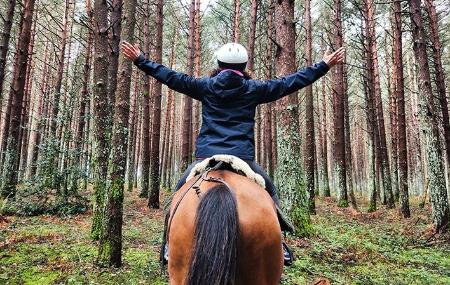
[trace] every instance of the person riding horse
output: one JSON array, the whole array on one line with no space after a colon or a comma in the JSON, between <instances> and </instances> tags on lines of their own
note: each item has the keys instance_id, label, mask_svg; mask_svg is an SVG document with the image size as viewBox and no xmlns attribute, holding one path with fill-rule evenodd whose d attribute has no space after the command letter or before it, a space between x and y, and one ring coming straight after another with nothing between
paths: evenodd
<instances>
[{"instance_id":1,"label":"person riding horse","mask_svg":"<svg viewBox=\"0 0 450 285\"><path fill-rule=\"evenodd\" d=\"M196 141L195 160L185 171L177 184L175 191L179 189L186 183L186 179L195 165L206 158L219 154L233 155L245 161L253 171L261 175L265 179L266 190L279 210L279 201L275 186L268 175L255 161L255 141L254 136L255 112L258 105L275 101L313 83L318 79L326 74L330 68L343 62L345 51L342 47L332 53L326 52L322 61L297 72L278 79L261 81L252 79L245 70L248 59L248 54L245 47L237 43L228 43L219 48L216 53L218 67L209 77L197 78L172 70L161 64L152 61L145 58L138 45L133 45L127 42L122 42L122 51L126 58L133 61L138 68L174 90L202 102L202 126ZM293 259L292 253L284 242L283 245L285 265L291 264ZM292 231L292 229L282 216L278 215L282 231Z\"/></svg>"}]
</instances>

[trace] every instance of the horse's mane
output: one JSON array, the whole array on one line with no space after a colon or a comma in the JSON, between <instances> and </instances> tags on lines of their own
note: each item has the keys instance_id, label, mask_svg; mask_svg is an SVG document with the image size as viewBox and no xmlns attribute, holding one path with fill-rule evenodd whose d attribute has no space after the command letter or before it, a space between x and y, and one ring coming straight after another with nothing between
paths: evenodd
<instances>
[{"instance_id":1,"label":"horse's mane","mask_svg":"<svg viewBox=\"0 0 450 285\"><path fill-rule=\"evenodd\" d=\"M236 198L229 188L224 184L219 184L212 188L203 196L197 209L196 226L194 237L194 244L187 281L187 285L235 285L237 263L237 250L239 231L239 224Z\"/></svg>"}]
</instances>

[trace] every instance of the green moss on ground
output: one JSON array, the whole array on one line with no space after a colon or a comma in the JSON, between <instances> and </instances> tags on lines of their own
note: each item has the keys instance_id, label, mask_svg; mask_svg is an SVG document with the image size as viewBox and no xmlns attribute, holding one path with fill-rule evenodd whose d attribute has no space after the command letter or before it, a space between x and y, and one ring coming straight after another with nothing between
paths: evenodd
<instances>
[{"instance_id":1,"label":"green moss on ground","mask_svg":"<svg viewBox=\"0 0 450 285\"><path fill-rule=\"evenodd\" d=\"M282 283L286 285L299 284L309 284L320 278L329 279L332 284L450 284L450 246L447 237L425 241L433 234L427 231L430 221L428 208L420 209L413 205L413 219L402 220L396 215L397 211L381 209L371 214L356 214L350 209L337 208L334 201L317 200L317 215L312 217L313 233L308 239L289 239L298 259L292 267L285 268ZM126 192L124 235L124 266L119 269L101 269L94 266L97 253L97 245L90 240L91 215L83 215L64 219L46 216L36 217L8 217L8 222L0 223L0 248L0 284L106 284L145 284L160 285L167 284L167 276L161 275L158 260L163 220L163 211L148 210L145 200L138 199L136 191L132 193Z\"/></svg>"}]
</instances>

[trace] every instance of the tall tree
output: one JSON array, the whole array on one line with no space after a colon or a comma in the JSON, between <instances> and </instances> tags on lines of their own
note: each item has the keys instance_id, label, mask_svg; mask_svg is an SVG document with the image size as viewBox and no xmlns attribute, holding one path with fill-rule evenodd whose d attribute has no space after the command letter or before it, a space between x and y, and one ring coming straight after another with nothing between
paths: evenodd
<instances>
[{"instance_id":1,"label":"tall tree","mask_svg":"<svg viewBox=\"0 0 450 285\"><path fill-rule=\"evenodd\" d=\"M299 235L306 236L310 234L311 230L308 200L308 194L304 186L303 179L303 171L301 166L300 149L300 143L298 117L298 101L297 94L291 94L278 101L278 107L279 121L277 134L278 136L278 163L276 179L282 200L286 209L290 214L293 222ZM295 1L287 0L275 1L275 21L276 39L278 50L276 57L276 71L277 75L291 74L296 71L296 62L295 41L291 40L295 38L294 12Z\"/></svg>"},{"instance_id":2,"label":"tall tree","mask_svg":"<svg viewBox=\"0 0 450 285\"><path fill-rule=\"evenodd\" d=\"M449 227L450 213L445 178L445 174L442 151L440 141L438 117L437 107L435 103L431 82L425 39L425 33L421 11L420 0L410 0L409 5L410 15L412 27L412 33L414 40L413 44L414 54L419 66L419 91L422 93L419 113L422 121L422 131L425 138L426 150L428 162L429 176L430 198L432 206L432 213L433 223L437 231L444 231Z\"/></svg>"},{"instance_id":3,"label":"tall tree","mask_svg":"<svg viewBox=\"0 0 450 285\"><path fill-rule=\"evenodd\" d=\"M108 132L111 132L115 101L115 92L117 85L117 73L118 69L119 49L121 29L121 18L122 12L123 0L111 0L111 6L109 30L109 55L108 78L108 125ZM111 134L107 135L111 137Z\"/></svg>"},{"instance_id":4,"label":"tall tree","mask_svg":"<svg viewBox=\"0 0 450 285\"><path fill-rule=\"evenodd\" d=\"M19 33L17 49L13 71L12 87L8 96L11 98L11 105L10 126L8 136L8 141L5 162L3 166L2 174L1 197L15 196L19 163L20 132L22 113L23 96L25 89L25 78L28 62L28 50L31 37L32 23L35 1L33 0L25 0L23 3L23 10L19 27Z\"/></svg>"},{"instance_id":5,"label":"tall tree","mask_svg":"<svg viewBox=\"0 0 450 285\"><path fill-rule=\"evenodd\" d=\"M337 193L338 202L338 206L343 207L348 207L348 202L346 180L346 163L345 148L344 101L344 87L343 83L344 77L344 70L343 65L339 65L335 68L333 92L334 116L334 169L335 185ZM334 23L335 27L334 34L334 44L336 48L342 47L343 42L342 15L341 0L334 0Z\"/></svg>"},{"instance_id":6,"label":"tall tree","mask_svg":"<svg viewBox=\"0 0 450 285\"><path fill-rule=\"evenodd\" d=\"M326 82L327 77L323 77L322 80L322 122L323 134L322 161L323 183L323 194L326 198L331 196L330 189L330 185L328 173L328 133L327 128L328 130L327 121L327 87L326 89L327 80Z\"/></svg>"},{"instance_id":7,"label":"tall tree","mask_svg":"<svg viewBox=\"0 0 450 285\"><path fill-rule=\"evenodd\" d=\"M311 213L315 215L315 199L314 178L315 174L314 161L315 144L314 115L314 102L312 85L305 87L305 120L306 124L305 147L305 179L307 192L309 193L309 208ZM306 34L305 49L305 62L306 66L312 65L312 33L311 10L311 0L305 0L305 30Z\"/></svg>"},{"instance_id":8,"label":"tall tree","mask_svg":"<svg viewBox=\"0 0 450 285\"><path fill-rule=\"evenodd\" d=\"M240 40L240 16L241 12L240 11L241 7L241 3L240 0L234 0L234 5L233 24L233 32L231 41L233 42L237 42L237 44Z\"/></svg>"},{"instance_id":9,"label":"tall tree","mask_svg":"<svg viewBox=\"0 0 450 285\"><path fill-rule=\"evenodd\" d=\"M248 41L247 45L249 53L249 58L247 64L247 69L253 72L254 70L255 47L255 41L257 24L258 2L257 0L251 0L250 21L250 28L248 37ZM272 44L270 39L268 39L268 44L270 45ZM271 19L267 20L271 22ZM270 7L269 10L271 10Z\"/></svg>"},{"instance_id":10,"label":"tall tree","mask_svg":"<svg viewBox=\"0 0 450 285\"><path fill-rule=\"evenodd\" d=\"M450 128L449 113L447 97L446 90L445 75L442 63L442 49L440 37L439 32L438 19L435 6L433 0L425 0L425 5L426 11L428 15L430 28L431 33L430 38L432 45L432 55L434 67L435 78L438 95L439 100L442 114L442 116L446 154L448 164L450 165ZM450 178L450 170L449 172L449 180Z\"/></svg>"},{"instance_id":11,"label":"tall tree","mask_svg":"<svg viewBox=\"0 0 450 285\"><path fill-rule=\"evenodd\" d=\"M264 144L267 166L267 170L270 177L273 177L274 163L273 158L272 135L272 114L273 102L265 105L263 110L264 114ZM268 26L267 29L267 46L265 66L265 75L266 79L271 79L273 74L273 41L272 43L273 35L273 17L274 13L272 5L273 5L273 1L270 1L267 11ZM256 15L255 18L256 21Z\"/></svg>"},{"instance_id":12,"label":"tall tree","mask_svg":"<svg viewBox=\"0 0 450 285\"><path fill-rule=\"evenodd\" d=\"M371 49L372 63L373 67L370 68L373 72L374 86L374 98L376 114L376 119L379 141L379 159L380 171L384 193L384 199L386 202L388 208L394 208L394 197L392 191L392 182L388 157L387 150L386 135L384 121L384 116L381 95L380 77L378 59L378 53L376 37L376 32L375 5L375 1L371 0L366 0L367 16L367 23L369 27L368 31L370 39L369 42L369 47Z\"/></svg>"},{"instance_id":13,"label":"tall tree","mask_svg":"<svg viewBox=\"0 0 450 285\"><path fill-rule=\"evenodd\" d=\"M130 98L130 91L132 68L131 62L122 55L119 55L118 78L115 101L114 124L114 129L112 139L112 155L110 175L111 183L107 189L106 196L106 206L104 226L100 241L98 257L98 263L102 265L107 265L116 267L120 267L122 263L122 234L123 212L123 192L125 181L125 175L127 155L126 149L128 134L129 106ZM124 0L122 21L123 27L121 33L121 39L131 42L134 40L135 17L137 2L136 0Z\"/></svg>"},{"instance_id":14,"label":"tall tree","mask_svg":"<svg viewBox=\"0 0 450 285\"><path fill-rule=\"evenodd\" d=\"M160 168L160 139L161 117L161 105L162 87L161 83L153 79L152 87L153 107L152 129L151 150L151 169L150 178L151 190L149 195L148 206L155 209L159 208L159 204L160 174L159 170ZM155 44L154 55L153 57L156 62L162 62L163 25L163 10L164 0L158 0L156 3L156 21L155 25L156 27Z\"/></svg>"},{"instance_id":15,"label":"tall tree","mask_svg":"<svg viewBox=\"0 0 450 285\"><path fill-rule=\"evenodd\" d=\"M142 168L141 189L139 197L144 198L148 198L149 192L149 181L151 158L150 152L151 146L151 141L150 134L151 136L150 115L150 96L151 88L150 83L155 81L151 81L149 76L143 76L143 84L142 86L143 90L142 103L143 107L142 120L143 145L142 146ZM153 35L150 35L150 14L153 12L150 5L150 1L146 0L143 11L144 15L143 19L144 33L144 53L147 58L150 58L151 54L151 44L150 39Z\"/></svg>"},{"instance_id":16,"label":"tall tree","mask_svg":"<svg viewBox=\"0 0 450 285\"><path fill-rule=\"evenodd\" d=\"M402 55L402 22L401 17L402 13L401 0L395 0L393 3L394 16L393 43L393 56L394 74L393 78L394 84L394 91L396 114L396 125L391 127L396 128L397 140L398 166L399 192L400 211L405 218L411 217L410 216L408 186L408 165L407 140L406 131L405 108L404 79Z\"/></svg>"},{"instance_id":17,"label":"tall tree","mask_svg":"<svg viewBox=\"0 0 450 285\"><path fill-rule=\"evenodd\" d=\"M76 159L75 164L78 169L83 169L82 153L83 151L83 135L86 130L85 128L87 123L86 108L89 102L89 91L91 68L92 49L93 41L94 36L90 28L92 25L93 13L90 0L86 0L86 12L88 19L87 19L89 27L86 29L87 37L86 42L85 57L85 61L83 67L83 74L80 103L78 118L78 122L76 130L76 134L74 144L76 156L77 154L78 156ZM72 188L76 188L78 184L79 174L82 171L78 171L78 172L73 178L72 184Z\"/></svg>"},{"instance_id":18,"label":"tall tree","mask_svg":"<svg viewBox=\"0 0 450 285\"><path fill-rule=\"evenodd\" d=\"M192 137L192 99L187 96L183 96L183 124L182 128L181 151L181 168L182 170L186 169L189 163L192 150L191 135ZM195 0L191 0L189 11L189 35L188 39L187 70L187 75L193 75L194 67L194 62L195 22Z\"/></svg>"},{"instance_id":19,"label":"tall tree","mask_svg":"<svg viewBox=\"0 0 450 285\"><path fill-rule=\"evenodd\" d=\"M15 8L16 4L16 0L9 0L7 9L6 18L5 16L1 34L2 36L0 44L0 123L1 125L2 111L3 93L3 89L7 56L9 48L9 43L11 35L11 31L13 23L14 13ZM7 134L2 134L5 135Z\"/></svg>"},{"instance_id":20,"label":"tall tree","mask_svg":"<svg viewBox=\"0 0 450 285\"><path fill-rule=\"evenodd\" d=\"M93 222L92 226L91 235L94 240L99 239L102 227L102 219L104 206L108 156L109 154L107 143L108 113L108 82L109 50L108 39L108 5L106 0L95 0L94 3L94 40L94 64L93 79L94 85L93 89L94 97L93 101L94 119L95 152L94 165L94 180L93 184L94 194Z\"/></svg>"}]
</instances>

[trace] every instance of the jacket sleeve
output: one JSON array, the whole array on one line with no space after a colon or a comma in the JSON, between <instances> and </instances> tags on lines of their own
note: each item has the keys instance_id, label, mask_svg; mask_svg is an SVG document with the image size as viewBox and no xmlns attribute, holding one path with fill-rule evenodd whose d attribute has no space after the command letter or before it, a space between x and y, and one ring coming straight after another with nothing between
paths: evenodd
<instances>
[{"instance_id":1,"label":"jacket sleeve","mask_svg":"<svg viewBox=\"0 0 450 285\"><path fill-rule=\"evenodd\" d=\"M261 82L262 88L261 96L258 103L266 103L270 102L275 101L285 96L293 93L313 83L318 79L327 73L329 69L328 65L323 61L322 61L309 67L300 70L295 73L286 76L279 79L265 81Z\"/></svg>"},{"instance_id":2,"label":"jacket sleeve","mask_svg":"<svg viewBox=\"0 0 450 285\"><path fill-rule=\"evenodd\" d=\"M133 62L138 68L154 78L160 82L166 85L170 88L176 91L184 94L192 98L197 100L201 100L202 94L202 87L204 84L201 79L196 78L183 73L177 72L163 65L149 60L145 58L142 52L139 57Z\"/></svg>"}]
</instances>

